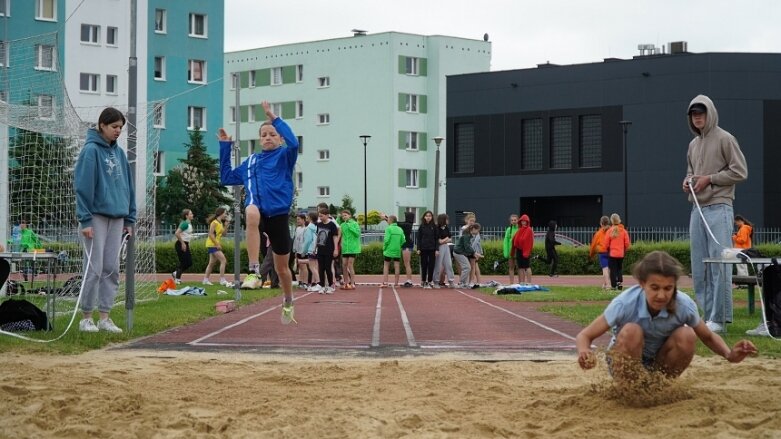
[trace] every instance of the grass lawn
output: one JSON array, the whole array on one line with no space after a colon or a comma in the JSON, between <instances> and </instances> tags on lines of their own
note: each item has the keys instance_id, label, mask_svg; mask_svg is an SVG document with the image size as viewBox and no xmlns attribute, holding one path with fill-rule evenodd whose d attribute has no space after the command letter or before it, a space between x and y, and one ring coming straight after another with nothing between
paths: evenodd
<instances>
[{"instance_id":1,"label":"grass lawn","mask_svg":"<svg viewBox=\"0 0 781 439\"><path fill-rule=\"evenodd\" d=\"M49 343L32 342L0 334L0 352L35 353L76 354L141 337L152 335L172 328L197 322L216 315L215 303L223 300L234 299L234 290L229 290L227 295L216 295L217 290L226 288L216 285L206 287L207 296L172 296L160 295L157 299L136 304L133 315L133 333L109 334L104 332L92 333L83 333L77 330L81 315L79 311L72 327L62 339ZM49 340L58 337L66 328L72 315L72 304L67 315L58 315L54 323L54 330L50 332L40 331L20 334L31 338ZM262 290L242 290L242 298L239 304L244 305L281 294L279 289L264 289ZM126 329L126 311L123 304L111 310L110 317L119 327ZM41 309L45 310L44 297L27 295L22 297L34 303ZM62 309L64 299L57 298L58 309Z\"/></svg>"},{"instance_id":2,"label":"grass lawn","mask_svg":"<svg viewBox=\"0 0 781 439\"><path fill-rule=\"evenodd\" d=\"M587 325L602 313L611 299L617 295L615 292L603 292L600 288L590 287L555 287L546 292L530 292L517 295L505 295L500 297L511 301L534 302L543 302L540 307L540 311L553 314L583 326ZM746 330L756 328L761 318L761 308L758 297L755 298L755 310L753 315L748 315L747 298L747 290L734 290L733 297L734 306L733 315L733 323L728 325L728 334L721 334L729 346L742 339L749 339L756 345L761 355L773 358L781 358L781 341L777 341L769 337L750 337L745 335ZM704 344L698 341L697 354L705 356L714 355ZM684 292L693 298L693 291L684 289ZM484 293L491 294L493 290L482 289Z\"/></svg>"}]
</instances>

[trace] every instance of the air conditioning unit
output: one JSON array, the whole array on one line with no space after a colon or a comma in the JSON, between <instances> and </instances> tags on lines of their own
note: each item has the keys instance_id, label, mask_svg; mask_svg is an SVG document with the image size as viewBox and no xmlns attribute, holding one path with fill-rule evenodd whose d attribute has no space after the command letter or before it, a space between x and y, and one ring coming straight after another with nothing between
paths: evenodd
<instances>
[{"instance_id":1,"label":"air conditioning unit","mask_svg":"<svg viewBox=\"0 0 781 439\"><path fill-rule=\"evenodd\" d=\"M676 42L673 42L669 43L670 52L671 54L684 53L688 52L687 46L687 42L685 41L680 41Z\"/></svg>"}]
</instances>

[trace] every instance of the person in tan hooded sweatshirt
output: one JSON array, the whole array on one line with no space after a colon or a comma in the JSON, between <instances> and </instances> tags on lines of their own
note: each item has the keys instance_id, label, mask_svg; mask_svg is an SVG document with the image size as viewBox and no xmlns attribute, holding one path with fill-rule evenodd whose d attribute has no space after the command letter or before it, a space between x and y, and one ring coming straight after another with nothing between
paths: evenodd
<instances>
[{"instance_id":1,"label":"person in tan hooded sweatshirt","mask_svg":"<svg viewBox=\"0 0 781 439\"><path fill-rule=\"evenodd\" d=\"M695 136L688 146L686 175L681 186L694 206L690 215L690 250L693 284L698 305L702 308L706 325L714 332L723 332L726 324L732 321L733 311L732 307L731 270L724 270L720 264L703 264L703 258L720 258L724 247L730 247L733 218L733 202L735 195L735 185L747 179L747 167L745 158L735 137L718 126L718 113L711 99L704 95L698 95L690 103L687 110L688 126ZM715 241L710 235L708 228L712 231Z\"/></svg>"}]
</instances>

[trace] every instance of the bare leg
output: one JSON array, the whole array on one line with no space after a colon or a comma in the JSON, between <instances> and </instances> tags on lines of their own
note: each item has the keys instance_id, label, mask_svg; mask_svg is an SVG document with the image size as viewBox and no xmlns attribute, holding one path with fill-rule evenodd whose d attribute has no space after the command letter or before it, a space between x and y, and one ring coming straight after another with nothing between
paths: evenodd
<instances>
[{"instance_id":1,"label":"bare leg","mask_svg":"<svg viewBox=\"0 0 781 439\"><path fill-rule=\"evenodd\" d=\"M603 288L605 289L609 289L611 284L610 279L610 272L608 267L604 267L603 269L602 267L603 281Z\"/></svg>"},{"instance_id":2,"label":"bare leg","mask_svg":"<svg viewBox=\"0 0 781 439\"><path fill-rule=\"evenodd\" d=\"M208 280L212 271L214 264L217 260L215 255L216 254L213 253L209 254L209 261L206 268L205 272L204 279Z\"/></svg>"},{"instance_id":3,"label":"bare leg","mask_svg":"<svg viewBox=\"0 0 781 439\"><path fill-rule=\"evenodd\" d=\"M406 276L406 280L411 283L412 279L411 258L412 250L404 249L402 252L402 257L405 269Z\"/></svg>"},{"instance_id":4,"label":"bare leg","mask_svg":"<svg viewBox=\"0 0 781 439\"><path fill-rule=\"evenodd\" d=\"M394 261L394 265L395 285L398 286L399 286L400 271L400 262L398 261Z\"/></svg>"},{"instance_id":5,"label":"bare leg","mask_svg":"<svg viewBox=\"0 0 781 439\"><path fill-rule=\"evenodd\" d=\"M475 269L476 263L476 259L472 258L469 259L470 268L469 283L472 284L476 283L477 274L476 273L476 267Z\"/></svg>"},{"instance_id":6,"label":"bare leg","mask_svg":"<svg viewBox=\"0 0 781 439\"><path fill-rule=\"evenodd\" d=\"M509 284L513 284L514 283L516 267L515 266L515 261L513 257L508 258L509 274Z\"/></svg>"},{"instance_id":7,"label":"bare leg","mask_svg":"<svg viewBox=\"0 0 781 439\"><path fill-rule=\"evenodd\" d=\"M383 266L383 284L387 285L388 283L388 279L389 271L390 261L384 261Z\"/></svg>"},{"instance_id":8,"label":"bare leg","mask_svg":"<svg viewBox=\"0 0 781 439\"><path fill-rule=\"evenodd\" d=\"M635 323L628 323L623 326L616 337L616 341L611 350L612 366L612 370L614 379L618 385L625 385L635 381L637 377L635 375L642 360L642 355L644 344L644 333L641 327Z\"/></svg>"},{"instance_id":9,"label":"bare leg","mask_svg":"<svg viewBox=\"0 0 781 439\"><path fill-rule=\"evenodd\" d=\"M246 206L246 237L248 261L250 267L256 267L259 265L260 245L260 233L259 229L260 219L260 213L257 206L253 205Z\"/></svg>"},{"instance_id":10,"label":"bare leg","mask_svg":"<svg viewBox=\"0 0 781 439\"><path fill-rule=\"evenodd\" d=\"M289 268L288 261L289 263L289 253L278 255L272 251L274 264L274 268L279 279L280 285L283 291L286 303L292 303L293 299L292 290L292 274Z\"/></svg>"},{"instance_id":11,"label":"bare leg","mask_svg":"<svg viewBox=\"0 0 781 439\"><path fill-rule=\"evenodd\" d=\"M312 284L313 286L317 284L319 284L319 271L317 259L309 259L309 269L312 274Z\"/></svg>"},{"instance_id":12,"label":"bare leg","mask_svg":"<svg viewBox=\"0 0 781 439\"><path fill-rule=\"evenodd\" d=\"M227 261L225 256L223 252L219 251L215 253L216 259L219 261L220 265L219 269L220 279L221 280L224 278Z\"/></svg>"},{"instance_id":13,"label":"bare leg","mask_svg":"<svg viewBox=\"0 0 781 439\"><path fill-rule=\"evenodd\" d=\"M693 358L695 352L697 336L692 328L687 326L682 326L675 330L668 338L662 347L659 351L655 360L655 365L667 376L673 378L679 376L690 364Z\"/></svg>"},{"instance_id":14,"label":"bare leg","mask_svg":"<svg viewBox=\"0 0 781 439\"><path fill-rule=\"evenodd\" d=\"M308 278L308 264L299 262L298 265L298 273L299 285L302 284L306 283L306 282Z\"/></svg>"}]
</instances>

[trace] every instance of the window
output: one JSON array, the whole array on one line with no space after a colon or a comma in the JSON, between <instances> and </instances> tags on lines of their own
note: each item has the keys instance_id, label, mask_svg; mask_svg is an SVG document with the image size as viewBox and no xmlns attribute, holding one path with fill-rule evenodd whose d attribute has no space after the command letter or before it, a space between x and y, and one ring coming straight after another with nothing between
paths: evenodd
<instances>
[{"instance_id":1,"label":"window","mask_svg":"<svg viewBox=\"0 0 781 439\"><path fill-rule=\"evenodd\" d=\"M55 62L56 64L54 46L50 45L37 45L37 69L42 70L49 70L53 71L57 69L55 69Z\"/></svg>"},{"instance_id":2,"label":"window","mask_svg":"<svg viewBox=\"0 0 781 439\"><path fill-rule=\"evenodd\" d=\"M602 140L601 133L602 127L600 115L585 115L580 117L580 127L579 131L580 135L580 168L598 168L602 166L601 154L602 152Z\"/></svg>"},{"instance_id":3,"label":"window","mask_svg":"<svg viewBox=\"0 0 781 439\"><path fill-rule=\"evenodd\" d=\"M330 151L328 150L318 150L318 160L322 161L326 161L330 159Z\"/></svg>"},{"instance_id":4,"label":"window","mask_svg":"<svg viewBox=\"0 0 781 439\"><path fill-rule=\"evenodd\" d=\"M255 70L251 70L249 73L249 88L256 87L256 72Z\"/></svg>"},{"instance_id":5,"label":"window","mask_svg":"<svg viewBox=\"0 0 781 439\"><path fill-rule=\"evenodd\" d=\"M165 72L166 62L165 57L159 56L154 58L154 79L159 80L165 80L166 75Z\"/></svg>"},{"instance_id":6,"label":"window","mask_svg":"<svg viewBox=\"0 0 781 439\"><path fill-rule=\"evenodd\" d=\"M118 28L114 27L107 27L106 44L106 45L111 46L117 46L118 38Z\"/></svg>"},{"instance_id":7,"label":"window","mask_svg":"<svg viewBox=\"0 0 781 439\"><path fill-rule=\"evenodd\" d=\"M409 75L419 75L419 58L411 57L406 57L405 73Z\"/></svg>"},{"instance_id":8,"label":"window","mask_svg":"<svg viewBox=\"0 0 781 439\"><path fill-rule=\"evenodd\" d=\"M80 41L84 43L97 44L99 43L99 34L100 26L87 24L81 24L81 37Z\"/></svg>"},{"instance_id":9,"label":"window","mask_svg":"<svg viewBox=\"0 0 781 439\"><path fill-rule=\"evenodd\" d=\"M190 17L189 30L189 36L202 37L207 37L207 19L206 15L192 13L188 16Z\"/></svg>"},{"instance_id":10,"label":"window","mask_svg":"<svg viewBox=\"0 0 781 439\"><path fill-rule=\"evenodd\" d=\"M166 28L167 14L165 9L155 9L155 33L166 33Z\"/></svg>"},{"instance_id":11,"label":"window","mask_svg":"<svg viewBox=\"0 0 781 439\"><path fill-rule=\"evenodd\" d=\"M45 20L56 21L56 12L57 0L37 0L36 5L36 19L41 20Z\"/></svg>"},{"instance_id":12,"label":"window","mask_svg":"<svg viewBox=\"0 0 781 439\"><path fill-rule=\"evenodd\" d=\"M327 113L323 114L318 114L318 124L323 125L329 124L330 122L330 115Z\"/></svg>"},{"instance_id":13,"label":"window","mask_svg":"<svg viewBox=\"0 0 781 439\"><path fill-rule=\"evenodd\" d=\"M296 104L296 110L295 119L299 119L303 118L303 114L304 110L303 101L297 101Z\"/></svg>"},{"instance_id":14,"label":"window","mask_svg":"<svg viewBox=\"0 0 781 439\"><path fill-rule=\"evenodd\" d=\"M521 169L525 170L541 170L543 166L543 146L542 119L526 119L522 121Z\"/></svg>"},{"instance_id":15,"label":"window","mask_svg":"<svg viewBox=\"0 0 781 439\"><path fill-rule=\"evenodd\" d=\"M318 86L319 88L323 88L330 87L330 77L326 76L322 77L318 77Z\"/></svg>"},{"instance_id":16,"label":"window","mask_svg":"<svg viewBox=\"0 0 781 439\"><path fill-rule=\"evenodd\" d=\"M188 109L188 129L193 130L198 127L201 131L206 129L205 122L205 115L206 109L203 107L197 107L190 106Z\"/></svg>"},{"instance_id":17,"label":"window","mask_svg":"<svg viewBox=\"0 0 781 439\"><path fill-rule=\"evenodd\" d=\"M297 65L296 68L296 82L301 83L299 82L303 82L303 65Z\"/></svg>"},{"instance_id":18,"label":"window","mask_svg":"<svg viewBox=\"0 0 781 439\"><path fill-rule=\"evenodd\" d=\"M107 73L106 78L106 93L109 94L113 94L113 95L117 94L117 83L118 79L117 75L108 75Z\"/></svg>"},{"instance_id":19,"label":"window","mask_svg":"<svg viewBox=\"0 0 781 439\"><path fill-rule=\"evenodd\" d=\"M238 87L239 83L239 75L235 73L232 73L231 76L231 90L235 90Z\"/></svg>"},{"instance_id":20,"label":"window","mask_svg":"<svg viewBox=\"0 0 781 439\"><path fill-rule=\"evenodd\" d=\"M303 172L296 172L296 188L300 191L303 186Z\"/></svg>"},{"instance_id":21,"label":"window","mask_svg":"<svg viewBox=\"0 0 781 439\"><path fill-rule=\"evenodd\" d=\"M153 170L155 176L161 176L165 175L165 152L161 151L157 151L154 155L154 172Z\"/></svg>"},{"instance_id":22,"label":"window","mask_svg":"<svg viewBox=\"0 0 781 439\"><path fill-rule=\"evenodd\" d=\"M0 67L9 67L9 43L5 41L0 41ZM5 0L0 0L0 3L4 1Z\"/></svg>"},{"instance_id":23,"label":"window","mask_svg":"<svg viewBox=\"0 0 781 439\"><path fill-rule=\"evenodd\" d=\"M418 150L418 141L419 133L415 132L408 132L406 138L406 149L411 150Z\"/></svg>"},{"instance_id":24,"label":"window","mask_svg":"<svg viewBox=\"0 0 781 439\"><path fill-rule=\"evenodd\" d=\"M570 169L572 166L572 121L571 117L555 117L551 119L551 169Z\"/></svg>"},{"instance_id":25,"label":"window","mask_svg":"<svg viewBox=\"0 0 781 439\"><path fill-rule=\"evenodd\" d=\"M4 102L4 103L8 101L8 95L7 90L0 90L0 102ZM0 0L1 1L3 0Z\"/></svg>"},{"instance_id":26,"label":"window","mask_svg":"<svg viewBox=\"0 0 781 439\"><path fill-rule=\"evenodd\" d=\"M40 119L45 119L49 120L53 119L54 111L54 100L53 96L49 95L39 95L38 98L38 114Z\"/></svg>"},{"instance_id":27,"label":"window","mask_svg":"<svg viewBox=\"0 0 781 439\"><path fill-rule=\"evenodd\" d=\"M418 96L413 94L409 94L407 95L406 96L406 111L415 113L418 112Z\"/></svg>"},{"instance_id":28,"label":"window","mask_svg":"<svg viewBox=\"0 0 781 439\"><path fill-rule=\"evenodd\" d=\"M94 93L98 93L98 82L99 74L84 73L80 73L80 91L85 92Z\"/></svg>"},{"instance_id":29,"label":"window","mask_svg":"<svg viewBox=\"0 0 781 439\"><path fill-rule=\"evenodd\" d=\"M236 108L235 106L231 106L229 107L230 115L230 123L235 123L237 118L236 115Z\"/></svg>"},{"instance_id":30,"label":"window","mask_svg":"<svg viewBox=\"0 0 781 439\"><path fill-rule=\"evenodd\" d=\"M199 83L206 83L206 62L202 60L189 60L188 78L188 82Z\"/></svg>"},{"instance_id":31,"label":"window","mask_svg":"<svg viewBox=\"0 0 781 439\"><path fill-rule=\"evenodd\" d=\"M282 68L280 67L276 67L271 69L271 85L281 85L282 83Z\"/></svg>"},{"instance_id":32,"label":"window","mask_svg":"<svg viewBox=\"0 0 781 439\"><path fill-rule=\"evenodd\" d=\"M460 123L455 125L455 139L454 152L455 154L454 173L474 173L474 150L475 140L474 125L471 123Z\"/></svg>"},{"instance_id":33,"label":"window","mask_svg":"<svg viewBox=\"0 0 781 439\"><path fill-rule=\"evenodd\" d=\"M10 16L10 0L0 0L0 16Z\"/></svg>"},{"instance_id":34,"label":"window","mask_svg":"<svg viewBox=\"0 0 781 439\"><path fill-rule=\"evenodd\" d=\"M330 187L328 186L319 186L318 189L318 196L321 197L329 197L330 195Z\"/></svg>"},{"instance_id":35,"label":"window","mask_svg":"<svg viewBox=\"0 0 781 439\"><path fill-rule=\"evenodd\" d=\"M159 102L154 104L153 109L153 127L158 128L165 128L165 103Z\"/></svg>"},{"instance_id":36,"label":"window","mask_svg":"<svg viewBox=\"0 0 781 439\"><path fill-rule=\"evenodd\" d=\"M302 136L297 136L299 146L298 149L298 154L303 154L304 137Z\"/></svg>"},{"instance_id":37,"label":"window","mask_svg":"<svg viewBox=\"0 0 781 439\"><path fill-rule=\"evenodd\" d=\"M406 187L411 188L417 188L418 186L418 170L414 169L410 169L406 170Z\"/></svg>"},{"instance_id":38,"label":"window","mask_svg":"<svg viewBox=\"0 0 781 439\"><path fill-rule=\"evenodd\" d=\"M283 114L283 104L281 103L272 103L270 107L272 111L275 115L280 116Z\"/></svg>"}]
</instances>

